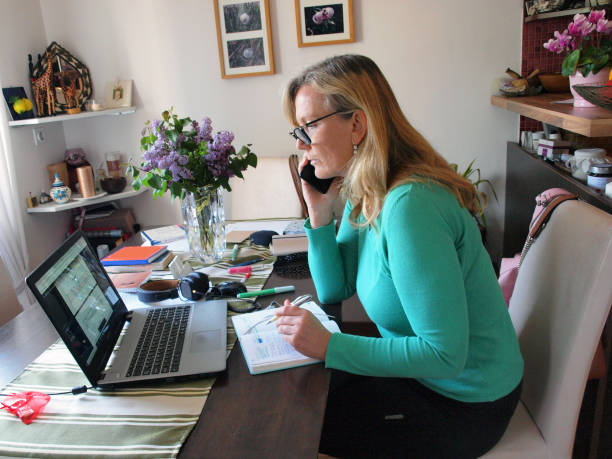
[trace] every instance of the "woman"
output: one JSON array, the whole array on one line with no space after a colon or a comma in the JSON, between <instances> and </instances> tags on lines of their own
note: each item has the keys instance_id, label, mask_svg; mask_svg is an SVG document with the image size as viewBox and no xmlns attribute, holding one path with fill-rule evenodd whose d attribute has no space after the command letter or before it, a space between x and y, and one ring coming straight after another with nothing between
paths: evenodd
<instances>
[{"instance_id":1,"label":"woman","mask_svg":"<svg viewBox=\"0 0 612 459\"><path fill-rule=\"evenodd\" d=\"M406 120L389 85L375 63L362 55L335 56L311 67L291 81L284 97L285 114L296 128L291 132L304 155L300 168L310 161L318 178L336 178L326 195L318 192L306 182L302 182L310 216L305 225L309 241L309 264L320 301L327 303L342 301L356 292L370 318L376 325L382 337L364 337L326 331L309 312L288 304L277 310L279 333L300 352L321 359L333 372L320 447L320 452L341 457L371 456L432 457L478 457L494 446L503 434L519 400L523 365L513 325L472 213L479 207L473 185L458 174ZM332 205L339 192L348 200L337 236L332 218Z\"/></svg>"}]
</instances>

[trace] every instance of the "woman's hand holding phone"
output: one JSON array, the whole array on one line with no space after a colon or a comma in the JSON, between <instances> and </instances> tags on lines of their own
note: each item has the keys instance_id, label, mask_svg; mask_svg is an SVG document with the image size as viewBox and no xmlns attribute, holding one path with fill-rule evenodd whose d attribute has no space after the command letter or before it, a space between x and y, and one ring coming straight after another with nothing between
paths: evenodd
<instances>
[{"instance_id":1,"label":"woman's hand holding phone","mask_svg":"<svg viewBox=\"0 0 612 459\"><path fill-rule=\"evenodd\" d=\"M302 187L305 200L308 208L311 226L314 228L327 225L332 221L333 215L333 205L339 193L341 178L337 177L330 179L318 179L314 174L314 168L304 156L299 165L300 176L302 180ZM329 181L326 192L322 192L318 189L320 181ZM315 180L313 184L310 173L311 172ZM311 170L304 173L307 168Z\"/></svg>"}]
</instances>

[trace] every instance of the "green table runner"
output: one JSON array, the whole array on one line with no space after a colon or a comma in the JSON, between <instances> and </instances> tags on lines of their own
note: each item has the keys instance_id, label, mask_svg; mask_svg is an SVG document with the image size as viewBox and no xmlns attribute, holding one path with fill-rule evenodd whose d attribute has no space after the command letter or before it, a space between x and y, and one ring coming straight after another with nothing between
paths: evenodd
<instances>
[{"instance_id":1,"label":"green table runner","mask_svg":"<svg viewBox=\"0 0 612 459\"><path fill-rule=\"evenodd\" d=\"M198 419L215 379L211 378L178 383L162 383L141 388L118 389L112 392L92 390L80 395L54 395L37 419L28 425L6 410L0 410L0 456L54 458L58 457L99 458L136 457L174 458ZM14 380L2 389L2 393L33 391L48 393L68 391L77 386L89 383L61 340L45 351ZM256 253L265 258L266 269L254 272L246 283L248 291L261 289L271 272L274 259L268 250L243 246L241 257ZM192 267L207 273L214 283L224 280L240 280L244 275L229 275L226 270L231 266L226 260L206 267L191 259ZM236 340L229 316L236 313L228 312L228 355Z\"/></svg>"}]
</instances>

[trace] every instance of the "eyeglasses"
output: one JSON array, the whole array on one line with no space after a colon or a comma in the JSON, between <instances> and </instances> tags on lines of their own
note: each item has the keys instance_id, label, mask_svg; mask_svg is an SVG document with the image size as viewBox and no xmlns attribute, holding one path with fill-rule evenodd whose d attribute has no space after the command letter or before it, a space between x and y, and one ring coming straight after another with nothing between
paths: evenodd
<instances>
[{"instance_id":1,"label":"eyeglasses","mask_svg":"<svg viewBox=\"0 0 612 459\"><path fill-rule=\"evenodd\" d=\"M307 135L306 129L313 124L322 120L328 118L337 114L345 114L352 113L352 111L347 111L337 110L337 111L311 121L301 126L296 127L294 130L289 133L292 137L302 142L306 145L311 145L312 141L308 134Z\"/></svg>"}]
</instances>

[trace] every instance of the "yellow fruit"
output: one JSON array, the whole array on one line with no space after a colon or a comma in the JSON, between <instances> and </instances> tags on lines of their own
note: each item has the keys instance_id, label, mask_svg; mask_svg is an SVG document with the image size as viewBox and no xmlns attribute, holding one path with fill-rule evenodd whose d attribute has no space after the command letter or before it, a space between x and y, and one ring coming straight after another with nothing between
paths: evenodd
<instances>
[{"instance_id":1,"label":"yellow fruit","mask_svg":"<svg viewBox=\"0 0 612 459\"><path fill-rule=\"evenodd\" d=\"M26 98L21 98L14 103L13 106L14 111L18 114L32 110L33 106L30 100Z\"/></svg>"}]
</instances>

